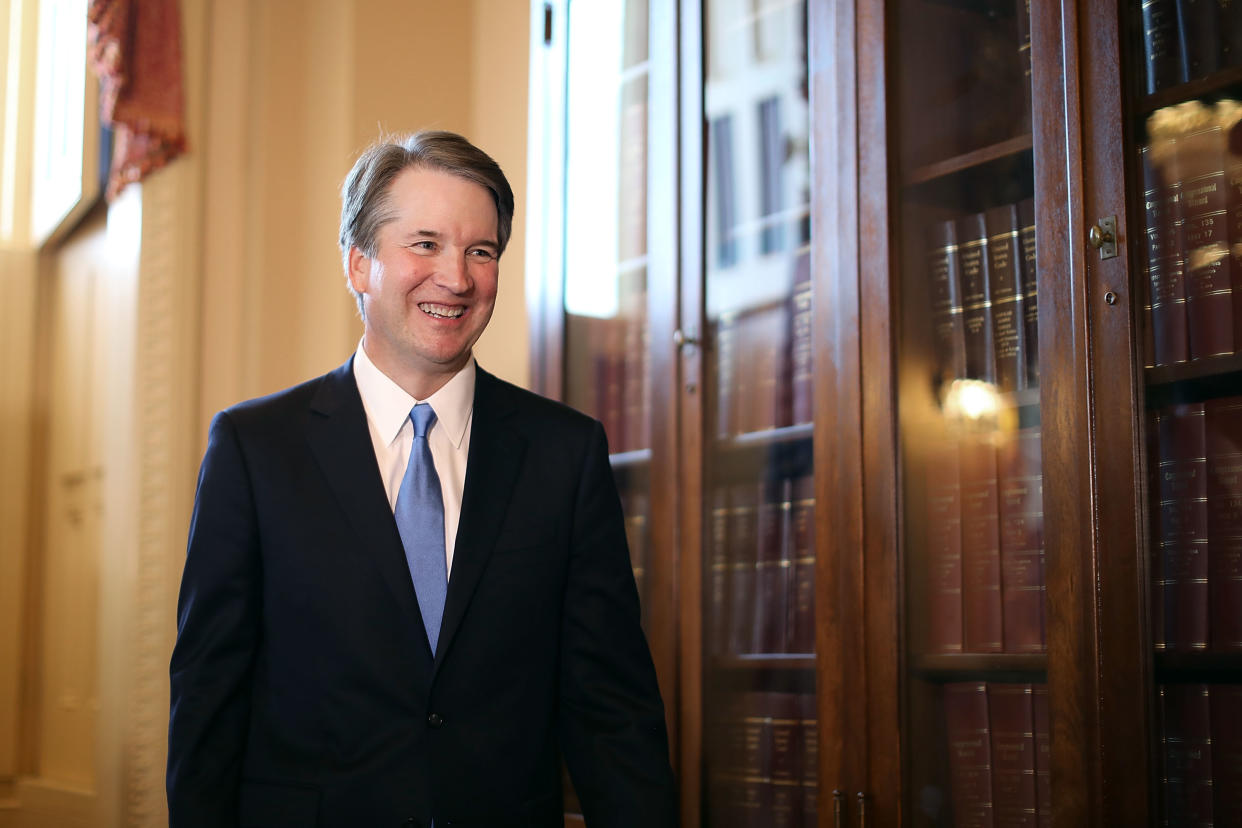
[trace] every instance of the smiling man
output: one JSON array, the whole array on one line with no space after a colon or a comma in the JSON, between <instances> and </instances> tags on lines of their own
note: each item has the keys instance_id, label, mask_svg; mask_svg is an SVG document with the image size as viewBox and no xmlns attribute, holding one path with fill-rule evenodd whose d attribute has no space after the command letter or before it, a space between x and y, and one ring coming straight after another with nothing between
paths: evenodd
<instances>
[{"instance_id":1,"label":"smiling man","mask_svg":"<svg viewBox=\"0 0 1242 828\"><path fill-rule=\"evenodd\" d=\"M170 826L348 827L561 826L561 760L569 769L591 828L675 825L676 802L662 707L639 613L619 505L600 423L492 377L476 364L471 350L491 317L514 208L511 188L495 161L455 133L426 132L375 144L360 157L344 184L340 239L346 276L364 322L363 340L349 361L329 374L271 396L239 404L215 416L201 470L179 603L177 643L172 658L168 785Z\"/></svg>"}]
</instances>

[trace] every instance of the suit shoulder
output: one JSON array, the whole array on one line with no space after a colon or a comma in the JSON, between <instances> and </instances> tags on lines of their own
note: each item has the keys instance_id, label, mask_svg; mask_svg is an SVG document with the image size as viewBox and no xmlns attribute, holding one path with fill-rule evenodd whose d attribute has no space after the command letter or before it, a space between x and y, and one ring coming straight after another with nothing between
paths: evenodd
<instances>
[{"instance_id":1,"label":"suit shoulder","mask_svg":"<svg viewBox=\"0 0 1242 828\"><path fill-rule=\"evenodd\" d=\"M315 400L319 399L326 385L338 384L345 380L352 382L352 366L348 362L336 370L273 393L239 402L223 410L218 416L226 417L234 426L243 431L283 428L305 417Z\"/></svg>"}]
</instances>

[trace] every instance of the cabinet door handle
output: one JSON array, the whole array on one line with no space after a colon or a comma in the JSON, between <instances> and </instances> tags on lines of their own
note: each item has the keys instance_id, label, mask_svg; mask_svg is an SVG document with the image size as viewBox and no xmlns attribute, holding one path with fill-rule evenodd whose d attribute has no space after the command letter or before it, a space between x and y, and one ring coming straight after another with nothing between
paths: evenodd
<instances>
[{"instance_id":1,"label":"cabinet door handle","mask_svg":"<svg viewBox=\"0 0 1242 828\"><path fill-rule=\"evenodd\" d=\"M867 798L865 792L858 792L856 796L858 805L859 819L859 824L860 828L868 828L869 823L867 803Z\"/></svg>"},{"instance_id":2,"label":"cabinet door handle","mask_svg":"<svg viewBox=\"0 0 1242 828\"><path fill-rule=\"evenodd\" d=\"M843 828L845 795L842 790L833 790L833 810L834 828Z\"/></svg>"}]
</instances>

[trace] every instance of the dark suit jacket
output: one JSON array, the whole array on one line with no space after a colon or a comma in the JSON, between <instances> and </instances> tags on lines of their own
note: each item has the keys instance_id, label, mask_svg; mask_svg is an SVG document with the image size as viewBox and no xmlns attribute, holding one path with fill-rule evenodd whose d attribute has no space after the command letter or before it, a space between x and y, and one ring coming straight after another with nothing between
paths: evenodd
<instances>
[{"instance_id":1,"label":"dark suit jacket","mask_svg":"<svg viewBox=\"0 0 1242 828\"><path fill-rule=\"evenodd\" d=\"M478 371L463 502L438 651L430 652L400 540L379 473L350 361L330 374L269 397L240 404L215 416L200 476L179 603L177 643L172 657L168 787L171 826L317 828L393 826L560 826L562 755L568 765L590 828L672 826L676 810L664 715L648 648L639 625L639 607L603 431L594 420Z\"/></svg>"}]
</instances>

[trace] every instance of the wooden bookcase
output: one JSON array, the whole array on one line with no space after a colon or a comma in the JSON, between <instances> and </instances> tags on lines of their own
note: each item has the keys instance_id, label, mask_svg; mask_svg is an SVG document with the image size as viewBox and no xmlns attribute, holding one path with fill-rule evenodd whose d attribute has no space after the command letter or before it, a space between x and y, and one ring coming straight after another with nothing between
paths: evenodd
<instances>
[{"instance_id":1,"label":"wooden bookcase","mask_svg":"<svg viewBox=\"0 0 1242 828\"><path fill-rule=\"evenodd\" d=\"M577 278L564 247L577 215L559 136L536 169L543 282L532 294L538 388L604 418L633 534L648 631L666 699L686 826L1154 825L1242 819L1242 646L1229 631L1242 623L1242 485L1230 458L1242 426L1225 402L1242 394L1242 334L1222 353L1201 354L1206 324L1242 328L1242 184L1242 128L1231 121L1216 131L1223 230L1212 236L1211 206L1178 207L1178 168L1158 164L1188 132L1174 117L1222 113L1242 95L1242 21L1222 18L1209 38L1203 17L1240 7L1197 0L1063 4L1030 0L860 0L853 4L651 0L623 5L647 27L643 67L622 66L621 87L641 75L646 86L642 280L616 279L616 305L592 320L567 311ZM532 6L545 71L572 78L574 0ZM558 111L573 145L572 105L545 91L538 112ZM1156 359L1157 338L1185 337L1185 358ZM640 162L629 139L615 175L623 183ZM1152 298L1189 295L1176 309ZM961 246L946 248L947 221Z\"/></svg>"}]
</instances>

